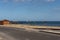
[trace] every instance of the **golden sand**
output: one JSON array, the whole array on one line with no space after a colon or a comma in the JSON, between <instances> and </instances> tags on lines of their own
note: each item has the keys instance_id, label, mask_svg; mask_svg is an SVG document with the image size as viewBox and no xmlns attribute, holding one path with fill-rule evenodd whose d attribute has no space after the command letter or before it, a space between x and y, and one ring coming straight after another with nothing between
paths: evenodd
<instances>
[{"instance_id":1,"label":"golden sand","mask_svg":"<svg viewBox=\"0 0 60 40\"><path fill-rule=\"evenodd\" d=\"M60 27L56 26L34 26L30 25L18 24L11 24L7 25L0 25L0 26L9 27L21 28L53 28L60 29Z\"/></svg>"}]
</instances>

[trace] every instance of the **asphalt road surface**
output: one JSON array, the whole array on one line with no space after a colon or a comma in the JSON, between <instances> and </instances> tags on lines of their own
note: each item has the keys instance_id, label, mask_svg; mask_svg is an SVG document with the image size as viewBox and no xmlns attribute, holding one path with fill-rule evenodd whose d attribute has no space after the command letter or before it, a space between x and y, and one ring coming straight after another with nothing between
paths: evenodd
<instances>
[{"instance_id":1,"label":"asphalt road surface","mask_svg":"<svg viewBox=\"0 0 60 40\"><path fill-rule=\"evenodd\" d=\"M28 31L24 29L13 28L1 27L0 28L0 40L60 40L60 35L48 33L41 32L29 31Z\"/></svg>"}]
</instances>

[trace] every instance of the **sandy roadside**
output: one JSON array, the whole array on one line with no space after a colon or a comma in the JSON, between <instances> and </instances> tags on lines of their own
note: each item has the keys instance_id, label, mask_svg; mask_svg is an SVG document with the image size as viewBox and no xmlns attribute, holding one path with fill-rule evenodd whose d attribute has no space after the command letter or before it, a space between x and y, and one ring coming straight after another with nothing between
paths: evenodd
<instances>
[{"instance_id":1,"label":"sandy roadside","mask_svg":"<svg viewBox=\"0 0 60 40\"><path fill-rule=\"evenodd\" d=\"M18 24L10 24L8 25L0 25L1 26L6 27L10 27L21 28L53 28L60 29L60 27L56 26L57 27L53 26L34 26L30 25Z\"/></svg>"},{"instance_id":2,"label":"sandy roadside","mask_svg":"<svg viewBox=\"0 0 60 40\"><path fill-rule=\"evenodd\" d=\"M18 28L22 28L27 29L25 30L30 32L31 31L40 32L41 31L48 32L59 33L60 33L59 31L51 30L49 29L49 28L53 29L51 28L56 29L60 29L60 27L55 26L57 27L51 26L35 26L29 25L17 24L11 24L7 25L0 25L2 27L9 27ZM39 30L42 28L45 28L50 30ZM40 29L34 29L36 28L40 28Z\"/></svg>"}]
</instances>

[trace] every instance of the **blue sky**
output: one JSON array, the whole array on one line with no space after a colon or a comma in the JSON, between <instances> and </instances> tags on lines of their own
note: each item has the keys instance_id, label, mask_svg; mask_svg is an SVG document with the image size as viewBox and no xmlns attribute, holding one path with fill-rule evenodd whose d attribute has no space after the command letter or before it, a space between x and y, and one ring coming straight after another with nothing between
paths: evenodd
<instances>
[{"instance_id":1,"label":"blue sky","mask_svg":"<svg viewBox=\"0 0 60 40\"><path fill-rule=\"evenodd\" d=\"M21 21L60 21L60 0L0 0L0 20L6 19L10 20Z\"/></svg>"}]
</instances>

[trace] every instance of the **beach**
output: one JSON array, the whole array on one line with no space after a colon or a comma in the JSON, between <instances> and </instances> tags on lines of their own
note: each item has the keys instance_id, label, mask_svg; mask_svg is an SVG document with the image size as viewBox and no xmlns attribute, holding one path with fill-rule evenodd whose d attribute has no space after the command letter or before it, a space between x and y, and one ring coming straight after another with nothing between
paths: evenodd
<instances>
[{"instance_id":1,"label":"beach","mask_svg":"<svg viewBox=\"0 0 60 40\"><path fill-rule=\"evenodd\" d=\"M2 34L3 37L2 37L3 39L7 39L8 38L10 40L11 37L11 40L60 40L60 32L55 30L55 31L54 30L50 30L49 28L54 28L54 29L59 27L48 27L48 26L32 26L32 25L23 25L23 24L9 24L9 25L0 25L0 33L4 33ZM5 35L7 35L7 37L5 37ZM45 29L42 29L42 28L45 28ZM4 35L4 36L3 35ZM1 37L0 38L1 38Z\"/></svg>"},{"instance_id":2,"label":"beach","mask_svg":"<svg viewBox=\"0 0 60 40\"><path fill-rule=\"evenodd\" d=\"M22 28L51 28L52 30L52 28L56 29L60 29L60 27L58 26L38 26L34 25L36 26L33 25L23 24L9 24L7 25L0 25L1 26L5 27L3 26L7 27L11 27Z\"/></svg>"},{"instance_id":3,"label":"beach","mask_svg":"<svg viewBox=\"0 0 60 40\"><path fill-rule=\"evenodd\" d=\"M6 39L7 40L60 40L60 35L49 33L43 32L39 32L31 30L27 30L23 28L18 28L6 27L0 27L0 35L2 32L2 35L0 37L1 40L5 39L4 40Z\"/></svg>"},{"instance_id":4,"label":"beach","mask_svg":"<svg viewBox=\"0 0 60 40\"><path fill-rule=\"evenodd\" d=\"M27 30L33 31L37 31L37 32L41 31L44 32L48 32L59 33L60 35L60 27L58 26L36 26L35 24L35 26L23 24L10 24L8 25L0 25L0 27L4 27L15 28L23 28Z\"/></svg>"}]
</instances>

